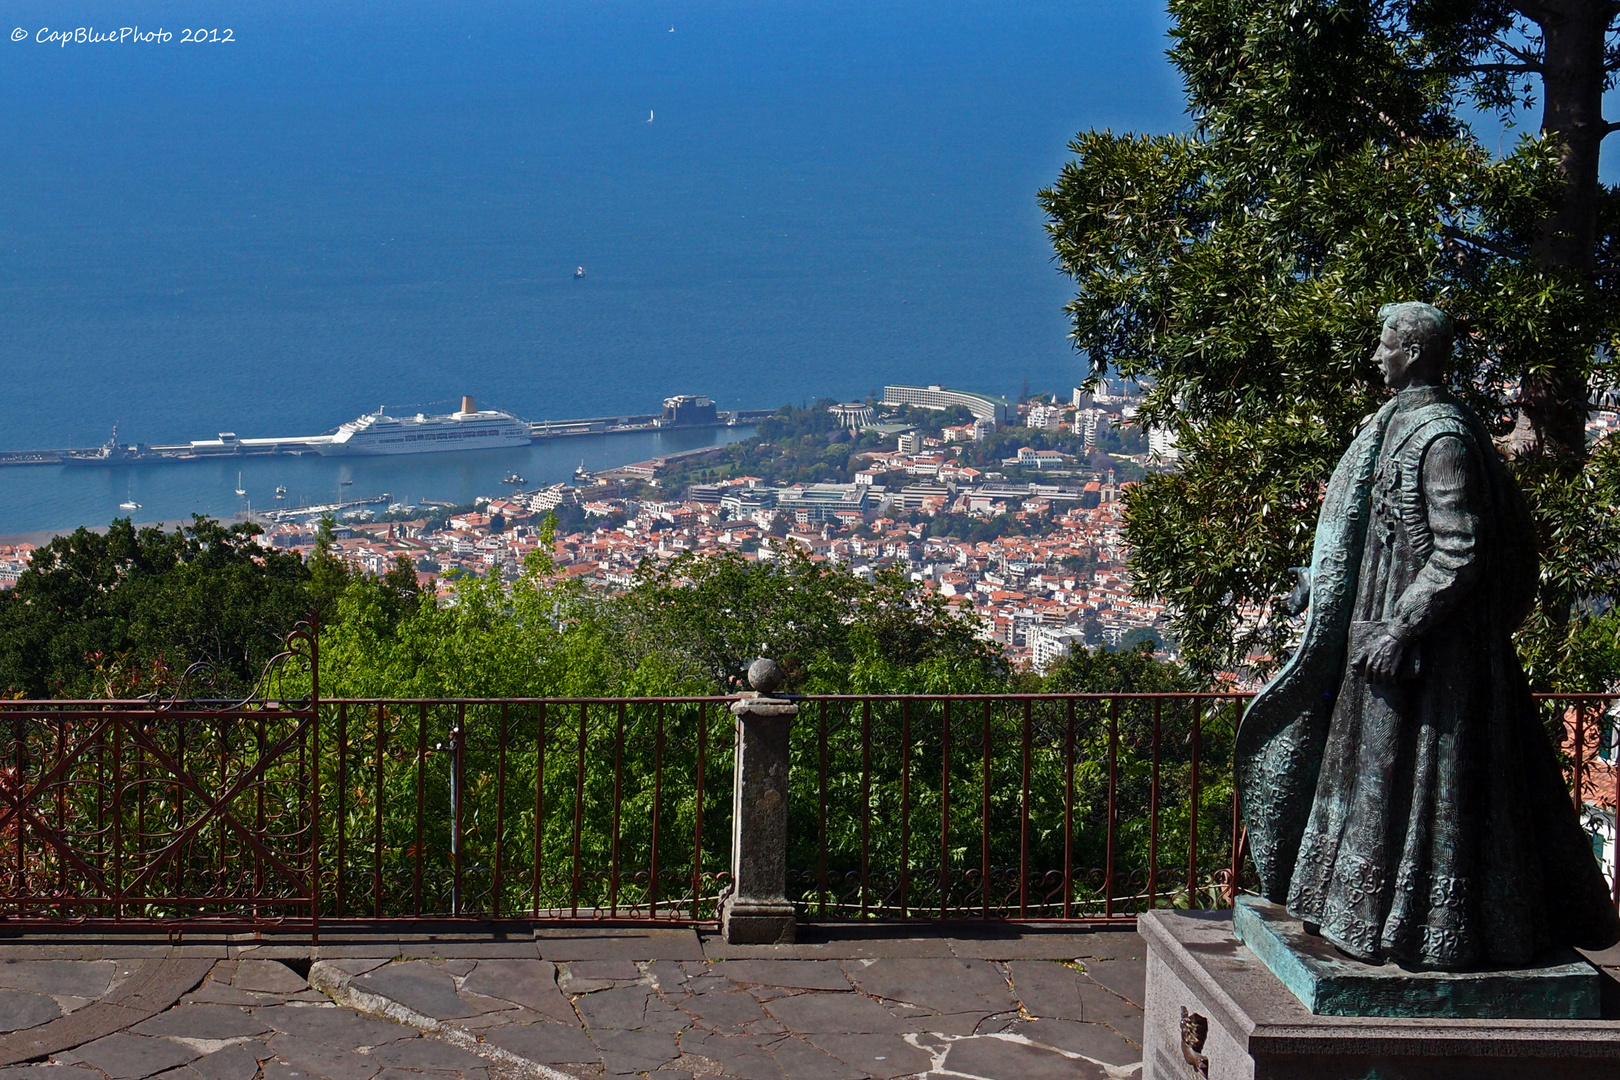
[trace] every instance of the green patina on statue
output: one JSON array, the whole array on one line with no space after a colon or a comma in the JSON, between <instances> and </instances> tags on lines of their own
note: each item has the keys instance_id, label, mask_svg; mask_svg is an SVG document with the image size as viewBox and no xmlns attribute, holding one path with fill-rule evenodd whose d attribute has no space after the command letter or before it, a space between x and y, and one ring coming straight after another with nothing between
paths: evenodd
<instances>
[{"instance_id":1,"label":"green patina on statue","mask_svg":"<svg viewBox=\"0 0 1620 1080\"><path fill-rule=\"evenodd\" d=\"M1300 646L1253 702L1237 736L1240 795L1263 893L1356 960L1449 971L1523 967L1560 946L1603 948L1620 940L1620 924L1537 713L1510 638L1531 604L1538 575L1534 539L1526 503L1476 415L1441 385L1453 338L1447 315L1425 303L1386 306L1376 358L1395 394L1363 427L1335 470L1325 494L1308 581L1309 610Z\"/></svg>"}]
</instances>

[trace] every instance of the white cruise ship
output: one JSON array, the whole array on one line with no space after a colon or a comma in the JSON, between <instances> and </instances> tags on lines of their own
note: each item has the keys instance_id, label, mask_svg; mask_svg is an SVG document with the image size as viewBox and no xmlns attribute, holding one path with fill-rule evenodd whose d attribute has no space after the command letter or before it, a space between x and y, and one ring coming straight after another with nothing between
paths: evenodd
<instances>
[{"instance_id":1,"label":"white cruise ship","mask_svg":"<svg viewBox=\"0 0 1620 1080\"><path fill-rule=\"evenodd\" d=\"M419 414L407 417L388 416L382 409L344 424L331 436L309 442L324 456L407 454L526 446L531 442L528 424L506 412L490 410L478 411L472 397L465 396L459 412L430 416Z\"/></svg>"}]
</instances>

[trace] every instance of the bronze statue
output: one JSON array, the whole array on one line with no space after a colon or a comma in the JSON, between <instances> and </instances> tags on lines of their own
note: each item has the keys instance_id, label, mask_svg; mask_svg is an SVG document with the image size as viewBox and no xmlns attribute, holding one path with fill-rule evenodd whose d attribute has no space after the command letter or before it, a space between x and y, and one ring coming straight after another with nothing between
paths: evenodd
<instances>
[{"instance_id":1,"label":"bronze statue","mask_svg":"<svg viewBox=\"0 0 1620 1080\"><path fill-rule=\"evenodd\" d=\"M1333 473L1323 503L1307 585L1310 606L1301 644L1251 705L1237 737L1240 794L1263 893L1356 960L1441 970L1508 968L1531 964L1558 945L1604 948L1620 939L1620 924L1510 641L1532 603L1538 573L1534 536L1524 499L1477 416L1442 385L1453 341L1449 317L1429 304L1407 303L1384 307L1377 359L1395 396L1364 425Z\"/></svg>"}]
</instances>

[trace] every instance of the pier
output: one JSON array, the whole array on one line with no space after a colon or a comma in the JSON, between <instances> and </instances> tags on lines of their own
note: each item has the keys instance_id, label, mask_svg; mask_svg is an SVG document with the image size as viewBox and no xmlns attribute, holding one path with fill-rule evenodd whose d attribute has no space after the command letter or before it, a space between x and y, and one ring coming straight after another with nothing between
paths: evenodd
<instances>
[{"instance_id":1,"label":"pier","mask_svg":"<svg viewBox=\"0 0 1620 1080\"><path fill-rule=\"evenodd\" d=\"M230 459L248 457L318 455L318 445L331 442L331 435L278 438L240 438L232 432L220 433L216 438L179 444L119 443L116 426L111 439L100 447L0 451L0 466L49 465L111 466ZM693 422L681 418L672 422L667 413L629 414L560 420L526 421L531 442L548 439L667 430L688 430L753 424L775 412L769 409L719 411L713 414L716 419Z\"/></svg>"}]
</instances>

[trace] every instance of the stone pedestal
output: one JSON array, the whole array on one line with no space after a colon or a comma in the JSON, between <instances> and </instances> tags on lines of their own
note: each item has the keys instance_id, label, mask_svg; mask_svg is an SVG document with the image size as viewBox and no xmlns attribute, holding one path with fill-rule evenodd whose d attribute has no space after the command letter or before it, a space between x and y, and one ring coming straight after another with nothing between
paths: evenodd
<instances>
[{"instance_id":1,"label":"stone pedestal","mask_svg":"<svg viewBox=\"0 0 1620 1080\"><path fill-rule=\"evenodd\" d=\"M724 939L731 944L774 944L795 941L795 910L785 897L787 845L788 750L790 726L799 706L784 700L755 695L732 704L736 725L732 853L732 884L721 904L721 928Z\"/></svg>"},{"instance_id":2,"label":"stone pedestal","mask_svg":"<svg viewBox=\"0 0 1620 1080\"><path fill-rule=\"evenodd\" d=\"M1143 1080L1453 1080L1611 1080L1620 1075L1620 1020L1579 1020L1362 1017L1315 1015L1235 936L1230 912L1152 912L1143 915L1137 925L1148 946Z\"/></svg>"},{"instance_id":3,"label":"stone pedestal","mask_svg":"<svg viewBox=\"0 0 1620 1080\"><path fill-rule=\"evenodd\" d=\"M1566 949L1545 963L1524 969L1458 973L1404 970L1393 964L1374 966L1348 959L1323 938L1311 935L1279 905L1256 897L1239 897L1233 915L1234 934L1311 1012L1324 1015L1504 1019L1593 1019L1600 1018L1602 974L1572 949Z\"/></svg>"}]
</instances>

